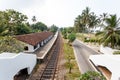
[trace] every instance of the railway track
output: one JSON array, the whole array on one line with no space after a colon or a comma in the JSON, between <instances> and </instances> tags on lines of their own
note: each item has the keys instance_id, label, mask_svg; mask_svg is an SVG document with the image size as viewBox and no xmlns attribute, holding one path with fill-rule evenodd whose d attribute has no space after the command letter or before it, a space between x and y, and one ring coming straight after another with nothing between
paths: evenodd
<instances>
[{"instance_id":1,"label":"railway track","mask_svg":"<svg viewBox=\"0 0 120 80\"><path fill-rule=\"evenodd\" d=\"M41 65L40 63L40 66L38 70L40 71L37 73L37 76L32 76L28 79L26 80L54 80L56 76L55 77L57 65L59 55L60 47L60 36L58 33L58 37L51 50L49 53L49 55Z\"/></svg>"},{"instance_id":2,"label":"railway track","mask_svg":"<svg viewBox=\"0 0 120 80\"><path fill-rule=\"evenodd\" d=\"M49 79L54 80L55 76L56 69L58 60L59 50L60 47L59 44L60 46L59 42L59 38L58 36L58 41L57 39L55 46L54 44L55 47L51 56L47 64L40 77L40 80L48 80Z\"/></svg>"}]
</instances>

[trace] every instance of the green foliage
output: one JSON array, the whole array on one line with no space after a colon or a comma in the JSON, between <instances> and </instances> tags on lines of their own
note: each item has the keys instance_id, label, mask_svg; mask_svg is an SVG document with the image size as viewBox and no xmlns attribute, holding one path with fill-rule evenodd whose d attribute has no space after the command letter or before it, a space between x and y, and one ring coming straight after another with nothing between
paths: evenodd
<instances>
[{"instance_id":1,"label":"green foliage","mask_svg":"<svg viewBox=\"0 0 120 80\"><path fill-rule=\"evenodd\" d=\"M75 58L74 54L73 49L67 42L67 40L64 40L64 47L63 45L64 49L63 47L64 50L64 54L66 63L65 64L66 70L68 70L68 72L65 76L65 80L78 80L79 75L80 77L80 72L77 64Z\"/></svg>"},{"instance_id":2,"label":"green foliage","mask_svg":"<svg viewBox=\"0 0 120 80\"><path fill-rule=\"evenodd\" d=\"M120 54L120 51L114 51L113 55L114 54Z\"/></svg>"},{"instance_id":3,"label":"green foliage","mask_svg":"<svg viewBox=\"0 0 120 80\"><path fill-rule=\"evenodd\" d=\"M6 37L0 37L0 53L5 52L16 52L17 53L23 51L23 44L15 39L15 38L8 36L4 36Z\"/></svg>"},{"instance_id":4,"label":"green foliage","mask_svg":"<svg viewBox=\"0 0 120 80\"><path fill-rule=\"evenodd\" d=\"M99 42L99 40L95 38L88 38L90 39L85 38L84 41L85 42L91 42L91 43L95 42Z\"/></svg>"},{"instance_id":5,"label":"green foliage","mask_svg":"<svg viewBox=\"0 0 120 80\"><path fill-rule=\"evenodd\" d=\"M33 16L32 19L33 23L34 22L38 21L36 20L36 16Z\"/></svg>"},{"instance_id":6,"label":"green foliage","mask_svg":"<svg viewBox=\"0 0 120 80\"><path fill-rule=\"evenodd\" d=\"M24 27L25 28L24 24L25 24L28 18L27 17L27 16L21 13L11 9L8 10L4 11L0 11L0 35L2 36L6 36L4 35L9 36L10 36L18 34L21 34L21 31L18 30L19 27L19 29ZM23 31L22 33L23 35L23 32L28 33L30 32L27 32ZM28 31L27 28L26 31ZM23 30L22 28L21 30Z\"/></svg>"},{"instance_id":7,"label":"green foliage","mask_svg":"<svg viewBox=\"0 0 120 80\"><path fill-rule=\"evenodd\" d=\"M107 18L105 19L106 25L103 31L98 32L96 35L97 36L99 36L100 43L104 45L105 46L111 46L109 47L114 48L116 46L120 46L120 29L117 29L118 26L119 28L119 18L117 21L117 16L115 15L110 15L109 18Z\"/></svg>"},{"instance_id":8,"label":"green foliage","mask_svg":"<svg viewBox=\"0 0 120 80\"><path fill-rule=\"evenodd\" d=\"M89 7L85 7L87 8L83 10L81 15L78 15L75 19L74 24L74 28L75 32L79 32L83 33L87 32L91 32L90 29L95 28L93 27L97 26L100 22L99 16L98 18L94 13L95 12L90 12L90 8Z\"/></svg>"},{"instance_id":9,"label":"green foliage","mask_svg":"<svg viewBox=\"0 0 120 80\"><path fill-rule=\"evenodd\" d=\"M68 38L68 34L70 34L75 31L73 29L75 28L72 27L68 27L66 28L62 28L61 31L63 35L63 38L66 39Z\"/></svg>"},{"instance_id":10,"label":"green foliage","mask_svg":"<svg viewBox=\"0 0 120 80\"><path fill-rule=\"evenodd\" d=\"M67 30L68 29L65 28L61 29L61 31L63 35L66 34L67 34Z\"/></svg>"},{"instance_id":11,"label":"green foliage","mask_svg":"<svg viewBox=\"0 0 120 80\"><path fill-rule=\"evenodd\" d=\"M17 30L16 35L24 34L27 34L32 32L31 28L28 28L30 27L26 24L22 24L17 27L16 28L16 32Z\"/></svg>"},{"instance_id":12,"label":"green foliage","mask_svg":"<svg viewBox=\"0 0 120 80\"><path fill-rule=\"evenodd\" d=\"M73 70L74 65L71 60L73 59L70 59L70 61L66 62L66 67L69 68L69 73L72 73L72 68Z\"/></svg>"},{"instance_id":13,"label":"green foliage","mask_svg":"<svg viewBox=\"0 0 120 80\"><path fill-rule=\"evenodd\" d=\"M58 27L53 24L50 28L50 31L54 33L58 30Z\"/></svg>"},{"instance_id":14,"label":"green foliage","mask_svg":"<svg viewBox=\"0 0 120 80\"><path fill-rule=\"evenodd\" d=\"M67 27L66 30L67 28L67 33L73 33L74 31L74 27Z\"/></svg>"},{"instance_id":15,"label":"green foliage","mask_svg":"<svg viewBox=\"0 0 120 80\"><path fill-rule=\"evenodd\" d=\"M73 70L74 64L72 63L72 59L73 61L75 59L73 55L72 56L73 49L69 49L72 48L67 44L63 46L65 46L64 52L65 51L66 52L66 56L67 62L66 63L66 67L69 68L69 73L71 73L72 68Z\"/></svg>"},{"instance_id":16,"label":"green foliage","mask_svg":"<svg viewBox=\"0 0 120 80\"><path fill-rule=\"evenodd\" d=\"M73 42L76 38L76 35L74 33L70 33L68 36L69 42Z\"/></svg>"},{"instance_id":17,"label":"green foliage","mask_svg":"<svg viewBox=\"0 0 120 80\"><path fill-rule=\"evenodd\" d=\"M79 40L84 41L85 37L83 33L76 33L76 36Z\"/></svg>"},{"instance_id":18,"label":"green foliage","mask_svg":"<svg viewBox=\"0 0 120 80\"><path fill-rule=\"evenodd\" d=\"M64 33L63 36L64 39L67 39L67 33Z\"/></svg>"},{"instance_id":19,"label":"green foliage","mask_svg":"<svg viewBox=\"0 0 120 80\"><path fill-rule=\"evenodd\" d=\"M97 72L91 71L89 71L85 73L80 76L79 80L106 80L104 76L103 76Z\"/></svg>"},{"instance_id":20,"label":"green foliage","mask_svg":"<svg viewBox=\"0 0 120 80\"><path fill-rule=\"evenodd\" d=\"M47 30L47 26L43 23L42 22L38 22L36 23L31 25L31 27L34 33L35 32L43 31Z\"/></svg>"}]
</instances>

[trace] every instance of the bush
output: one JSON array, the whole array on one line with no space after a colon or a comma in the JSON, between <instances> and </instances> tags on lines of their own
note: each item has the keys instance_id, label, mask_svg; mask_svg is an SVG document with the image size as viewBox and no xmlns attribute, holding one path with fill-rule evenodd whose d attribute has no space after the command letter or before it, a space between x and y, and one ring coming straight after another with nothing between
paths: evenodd
<instances>
[{"instance_id":1,"label":"bush","mask_svg":"<svg viewBox=\"0 0 120 80\"><path fill-rule=\"evenodd\" d=\"M71 35L70 33L68 37L69 41L69 42L73 42L76 38L76 35L73 33L71 33Z\"/></svg>"},{"instance_id":2,"label":"bush","mask_svg":"<svg viewBox=\"0 0 120 80\"><path fill-rule=\"evenodd\" d=\"M97 72L93 71L89 71L85 73L80 76L79 80L106 80L104 76L103 76Z\"/></svg>"},{"instance_id":3,"label":"bush","mask_svg":"<svg viewBox=\"0 0 120 80\"><path fill-rule=\"evenodd\" d=\"M84 38L84 42L92 42L90 43L95 42L99 42L99 40L97 39L92 38L90 39Z\"/></svg>"},{"instance_id":4,"label":"bush","mask_svg":"<svg viewBox=\"0 0 120 80\"><path fill-rule=\"evenodd\" d=\"M63 35L64 40L65 39L67 39L67 34L65 32Z\"/></svg>"},{"instance_id":5,"label":"bush","mask_svg":"<svg viewBox=\"0 0 120 80\"><path fill-rule=\"evenodd\" d=\"M120 54L120 51L114 51L113 55L114 54Z\"/></svg>"},{"instance_id":6,"label":"bush","mask_svg":"<svg viewBox=\"0 0 120 80\"><path fill-rule=\"evenodd\" d=\"M14 38L10 36L6 36L4 37L0 37L0 53L5 52L11 52L18 53L22 51L23 51L23 46L24 44Z\"/></svg>"}]
</instances>

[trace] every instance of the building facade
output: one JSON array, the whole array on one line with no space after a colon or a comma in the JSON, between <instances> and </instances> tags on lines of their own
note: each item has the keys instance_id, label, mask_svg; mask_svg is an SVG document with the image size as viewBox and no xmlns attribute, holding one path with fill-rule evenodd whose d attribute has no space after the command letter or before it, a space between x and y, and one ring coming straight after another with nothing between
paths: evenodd
<instances>
[{"instance_id":1,"label":"building facade","mask_svg":"<svg viewBox=\"0 0 120 80\"><path fill-rule=\"evenodd\" d=\"M15 38L20 41L24 43L24 52L34 52L35 51L39 48L43 46L53 37L53 33L51 32L40 32L38 33L34 33L22 35L17 35Z\"/></svg>"}]
</instances>

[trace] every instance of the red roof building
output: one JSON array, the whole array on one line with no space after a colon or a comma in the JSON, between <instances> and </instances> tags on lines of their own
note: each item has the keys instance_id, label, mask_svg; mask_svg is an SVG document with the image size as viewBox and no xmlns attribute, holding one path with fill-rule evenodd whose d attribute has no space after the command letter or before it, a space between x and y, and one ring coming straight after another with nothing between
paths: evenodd
<instances>
[{"instance_id":1,"label":"red roof building","mask_svg":"<svg viewBox=\"0 0 120 80\"><path fill-rule=\"evenodd\" d=\"M20 41L24 42L26 45L25 47L28 47L24 50L28 50L28 52L32 52L36 50L36 48L40 48L39 47L44 45L42 44L44 44L52 38L53 34L52 32L41 32L37 33L34 33L21 35L17 35L15 38Z\"/></svg>"}]
</instances>

